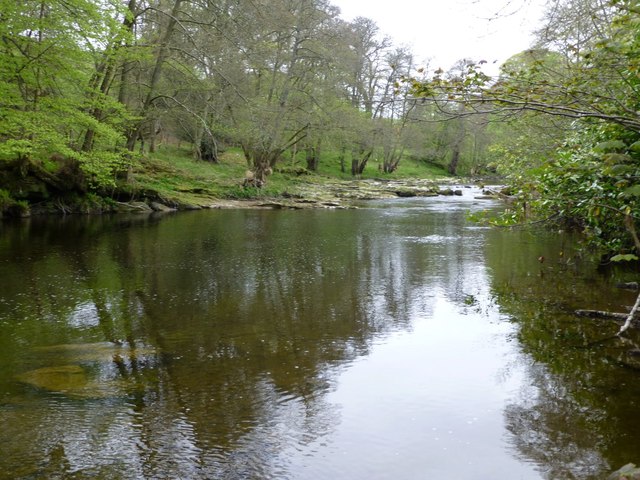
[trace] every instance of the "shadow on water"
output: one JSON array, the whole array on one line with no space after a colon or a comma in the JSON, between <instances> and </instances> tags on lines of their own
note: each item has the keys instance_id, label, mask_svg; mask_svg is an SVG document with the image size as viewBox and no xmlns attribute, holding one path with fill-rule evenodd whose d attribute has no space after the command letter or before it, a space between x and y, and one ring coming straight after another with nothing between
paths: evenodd
<instances>
[{"instance_id":1,"label":"shadow on water","mask_svg":"<svg viewBox=\"0 0 640 480\"><path fill-rule=\"evenodd\" d=\"M476 478L477 472L515 472L522 478L601 478L604 472L639 458L637 402L639 383L630 345L606 338L618 325L573 317L574 308L622 310L634 294L613 289L616 273L603 274L577 256L574 241L565 235L488 230L466 223L466 211L481 208L467 191L462 199L421 199L374 203L358 211L205 211L158 217L136 216L42 219L3 225L0 244L0 411L1 433L0 478L33 478L74 475L78 478L327 478L388 478L430 473L430 478L446 478L455 467L459 478ZM437 429L447 431L448 440L431 433Z\"/></svg>"}]
</instances>

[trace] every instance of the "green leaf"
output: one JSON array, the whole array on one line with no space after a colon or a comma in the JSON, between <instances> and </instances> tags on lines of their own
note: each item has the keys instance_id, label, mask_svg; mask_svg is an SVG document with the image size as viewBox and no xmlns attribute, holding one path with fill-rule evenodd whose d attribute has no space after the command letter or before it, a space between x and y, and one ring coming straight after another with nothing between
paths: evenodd
<instances>
[{"instance_id":1,"label":"green leaf","mask_svg":"<svg viewBox=\"0 0 640 480\"><path fill-rule=\"evenodd\" d=\"M625 143L619 140L611 140L609 141L601 142L594 147L594 151L602 153L614 152L626 149Z\"/></svg>"},{"instance_id":2,"label":"green leaf","mask_svg":"<svg viewBox=\"0 0 640 480\"><path fill-rule=\"evenodd\" d=\"M614 164L618 164L630 162L633 160L629 155L616 153L608 153L603 156L605 162L610 165Z\"/></svg>"},{"instance_id":3,"label":"green leaf","mask_svg":"<svg viewBox=\"0 0 640 480\"><path fill-rule=\"evenodd\" d=\"M633 254L618 254L611 258L612 263L613 262L631 261L635 261L640 259L635 255Z\"/></svg>"},{"instance_id":4,"label":"green leaf","mask_svg":"<svg viewBox=\"0 0 640 480\"><path fill-rule=\"evenodd\" d=\"M633 173L635 169L633 166L627 165L622 165L618 164L604 169L603 172L607 175L624 175Z\"/></svg>"},{"instance_id":5,"label":"green leaf","mask_svg":"<svg viewBox=\"0 0 640 480\"><path fill-rule=\"evenodd\" d=\"M640 184L638 184L630 187L626 189L623 193L623 195L627 196L640 197Z\"/></svg>"}]
</instances>

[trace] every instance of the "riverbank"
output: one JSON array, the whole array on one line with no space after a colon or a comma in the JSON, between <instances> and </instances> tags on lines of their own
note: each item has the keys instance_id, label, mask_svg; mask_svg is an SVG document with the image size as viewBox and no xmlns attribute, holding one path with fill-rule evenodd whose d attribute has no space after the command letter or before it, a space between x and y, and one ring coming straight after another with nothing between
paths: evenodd
<instances>
[{"instance_id":1,"label":"riverbank","mask_svg":"<svg viewBox=\"0 0 640 480\"><path fill-rule=\"evenodd\" d=\"M432 180L422 179L389 180L381 179L355 180L324 179L320 184L310 181L292 184L290 189L278 195L269 196L256 192L255 196L241 199L233 198L211 198L205 195L200 197L196 194L193 198L193 203L172 206L152 201L118 202L119 211L133 212L138 211L152 211L237 208L264 209L304 209L327 208L340 209L355 208L354 203L365 200L414 197L453 196L462 196L462 189L467 187L451 179L443 185Z\"/></svg>"},{"instance_id":2,"label":"riverbank","mask_svg":"<svg viewBox=\"0 0 640 480\"><path fill-rule=\"evenodd\" d=\"M328 157L317 172L311 172L302 167L300 162L283 161L269 178L266 186L260 189L242 185L248 165L240 152L232 149L222 155L220 163L198 162L193 160L186 150L168 147L149 157L140 159L125 179L117 179L111 189L92 190L85 179L71 178L61 165L57 170L51 166L34 164L20 171L6 168L0 172L0 213L6 217L24 217L32 215L120 213L232 208L308 209L315 208L353 208L355 201L401 197L419 197L443 195L462 195L462 189L474 182L448 176L445 172L431 165L408 159L392 174L382 176L374 161L359 179L343 171L336 158Z\"/></svg>"}]
</instances>

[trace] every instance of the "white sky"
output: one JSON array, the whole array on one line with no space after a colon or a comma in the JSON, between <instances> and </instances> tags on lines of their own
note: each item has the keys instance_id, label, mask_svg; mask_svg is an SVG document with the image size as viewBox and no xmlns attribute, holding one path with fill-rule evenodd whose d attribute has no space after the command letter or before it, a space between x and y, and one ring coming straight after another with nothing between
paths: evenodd
<instances>
[{"instance_id":1,"label":"white sky","mask_svg":"<svg viewBox=\"0 0 640 480\"><path fill-rule=\"evenodd\" d=\"M545 0L331 0L331 3L339 7L345 20L351 20L358 16L370 18L379 26L381 33L391 37L395 46L408 45L414 53L416 61L422 64L427 59L431 59L430 67L447 69L462 58L488 61L487 73L495 74L499 65L511 56L528 48L532 42L531 32L540 26L540 20Z\"/></svg>"}]
</instances>

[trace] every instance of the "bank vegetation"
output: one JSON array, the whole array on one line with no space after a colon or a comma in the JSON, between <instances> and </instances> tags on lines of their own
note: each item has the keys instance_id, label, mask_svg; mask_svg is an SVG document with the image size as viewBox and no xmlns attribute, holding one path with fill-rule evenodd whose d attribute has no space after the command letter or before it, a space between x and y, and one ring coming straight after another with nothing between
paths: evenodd
<instances>
[{"instance_id":1,"label":"bank vegetation","mask_svg":"<svg viewBox=\"0 0 640 480\"><path fill-rule=\"evenodd\" d=\"M546 219L579 229L611 259L636 260L640 249L637 221L640 217L640 55L640 8L630 0L552 0L531 48L507 60L497 76L487 76L483 59L462 59L446 70L417 58L408 48L396 46L369 18L341 19L339 9L326 0L26 0L19 2L3 0L0 20L0 203L4 214L22 215L41 206L71 212L84 202L116 205L133 201L156 202L182 207L197 204L197 197L238 198L291 195L295 182L322 181L327 176L346 179L412 177L501 175L511 188L512 200L500 223L507 224Z\"/></svg>"}]
</instances>

